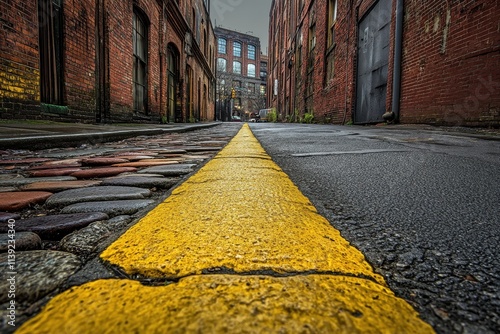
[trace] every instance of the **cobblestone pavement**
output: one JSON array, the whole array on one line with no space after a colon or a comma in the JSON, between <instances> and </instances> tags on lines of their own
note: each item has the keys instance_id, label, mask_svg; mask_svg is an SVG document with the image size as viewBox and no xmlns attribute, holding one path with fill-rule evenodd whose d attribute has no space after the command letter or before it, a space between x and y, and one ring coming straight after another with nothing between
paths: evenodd
<instances>
[{"instance_id":1,"label":"cobblestone pavement","mask_svg":"<svg viewBox=\"0 0 500 334\"><path fill-rule=\"evenodd\" d=\"M0 263L1 271L0 292L2 315L1 332L10 332L15 328L7 324L11 301L10 294L15 294L16 326L20 325L39 310L51 297L73 285L78 285L97 278L117 278L120 274L102 265L97 256L102 250L149 211L166 198L174 188L223 148L240 128L242 124L226 123L215 127L184 133L175 133L156 136L141 136L125 140L95 145L84 145L74 148L37 150L6 150L0 152Z\"/></svg>"}]
</instances>

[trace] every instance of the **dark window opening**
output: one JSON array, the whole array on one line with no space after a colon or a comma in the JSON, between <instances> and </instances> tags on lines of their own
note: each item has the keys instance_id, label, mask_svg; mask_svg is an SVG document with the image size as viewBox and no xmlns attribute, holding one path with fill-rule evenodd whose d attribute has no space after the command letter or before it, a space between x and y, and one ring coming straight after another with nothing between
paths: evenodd
<instances>
[{"instance_id":1,"label":"dark window opening","mask_svg":"<svg viewBox=\"0 0 500 334\"><path fill-rule=\"evenodd\" d=\"M148 110L147 74L148 56L147 26L144 19L138 13L134 12L133 17L133 85L134 111L137 113L147 114Z\"/></svg>"},{"instance_id":2,"label":"dark window opening","mask_svg":"<svg viewBox=\"0 0 500 334\"><path fill-rule=\"evenodd\" d=\"M39 32L40 58L40 72L41 102L52 104L63 104L63 58L62 54L63 48L63 35L62 0L39 0L38 5Z\"/></svg>"}]
</instances>

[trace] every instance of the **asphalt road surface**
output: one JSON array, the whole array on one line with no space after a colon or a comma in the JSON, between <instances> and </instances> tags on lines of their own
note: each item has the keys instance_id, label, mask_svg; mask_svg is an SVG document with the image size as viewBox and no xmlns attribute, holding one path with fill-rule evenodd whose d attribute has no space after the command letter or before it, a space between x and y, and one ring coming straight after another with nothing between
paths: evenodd
<instances>
[{"instance_id":1,"label":"asphalt road surface","mask_svg":"<svg viewBox=\"0 0 500 334\"><path fill-rule=\"evenodd\" d=\"M399 127L372 127L258 123L250 127L267 152L317 208L346 239L363 252L377 273L382 274L393 291L399 296L407 300L438 333L500 333L500 142L438 131Z\"/></svg>"}]
</instances>

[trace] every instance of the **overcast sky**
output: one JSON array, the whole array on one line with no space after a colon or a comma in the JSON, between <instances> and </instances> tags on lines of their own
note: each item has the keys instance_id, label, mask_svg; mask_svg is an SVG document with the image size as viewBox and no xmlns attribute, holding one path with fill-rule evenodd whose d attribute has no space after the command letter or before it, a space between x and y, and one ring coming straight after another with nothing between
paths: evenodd
<instances>
[{"instance_id":1,"label":"overcast sky","mask_svg":"<svg viewBox=\"0 0 500 334\"><path fill-rule=\"evenodd\" d=\"M214 26L220 26L227 29L233 30L255 36L259 38L261 43L261 51L267 55L268 41L269 12L272 0L211 0L210 7L212 22Z\"/></svg>"}]
</instances>

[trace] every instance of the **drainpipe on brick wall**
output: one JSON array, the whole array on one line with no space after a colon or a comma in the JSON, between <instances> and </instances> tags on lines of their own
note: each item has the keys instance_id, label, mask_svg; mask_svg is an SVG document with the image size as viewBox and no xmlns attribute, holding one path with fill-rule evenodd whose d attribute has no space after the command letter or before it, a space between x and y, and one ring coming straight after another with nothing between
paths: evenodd
<instances>
[{"instance_id":1,"label":"drainpipe on brick wall","mask_svg":"<svg viewBox=\"0 0 500 334\"><path fill-rule=\"evenodd\" d=\"M392 104L392 112L387 112L383 115L383 119L389 122L393 122L399 120L400 114L401 81L402 50L403 34L404 12L404 0L397 0L396 15L395 43L394 63L393 68L393 81Z\"/></svg>"}]
</instances>

